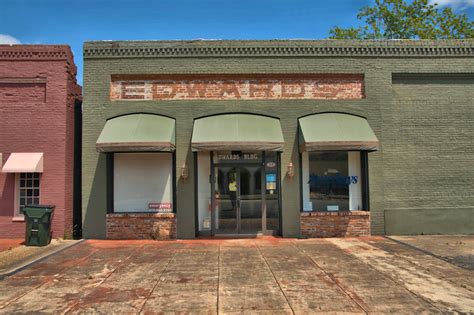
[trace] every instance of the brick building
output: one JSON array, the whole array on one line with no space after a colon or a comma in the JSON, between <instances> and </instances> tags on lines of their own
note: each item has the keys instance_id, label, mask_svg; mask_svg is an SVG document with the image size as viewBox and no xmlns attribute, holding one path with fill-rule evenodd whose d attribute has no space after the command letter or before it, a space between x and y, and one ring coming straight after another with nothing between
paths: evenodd
<instances>
[{"instance_id":1,"label":"brick building","mask_svg":"<svg viewBox=\"0 0 474 315\"><path fill-rule=\"evenodd\" d=\"M274 234L290 237L348 236L373 234L470 233L474 232L474 167L474 43L470 41L408 41L193 41L89 42L84 45L84 69L83 198L83 225L85 238L192 238L202 235L240 235Z\"/></svg>"},{"instance_id":2,"label":"brick building","mask_svg":"<svg viewBox=\"0 0 474 315\"><path fill-rule=\"evenodd\" d=\"M80 228L80 159L80 155L75 161L74 156L80 153L81 105L81 88L76 81L76 68L70 48L64 45L0 45L0 238L11 238L24 237L25 229L23 216L19 209L26 204L39 204L56 205L52 225L53 237L72 237L74 209L76 205L76 225Z\"/></svg>"}]
</instances>

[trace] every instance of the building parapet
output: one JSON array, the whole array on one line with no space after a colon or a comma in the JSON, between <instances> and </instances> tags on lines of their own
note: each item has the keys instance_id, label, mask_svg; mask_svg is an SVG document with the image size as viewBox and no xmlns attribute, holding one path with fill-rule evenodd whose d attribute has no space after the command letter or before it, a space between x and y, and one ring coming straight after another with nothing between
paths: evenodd
<instances>
[{"instance_id":1,"label":"building parapet","mask_svg":"<svg viewBox=\"0 0 474 315\"><path fill-rule=\"evenodd\" d=\"M202 40L181 41L105 41L85 42L84 47L84 59L109 58L122 58L195 57L379 57L428 57L432 58L441 57L474 57L474 40L381 40L377 41L355 40L278 40L258 41L226 40L222 41Z\"/></svg>"}]
</instances>

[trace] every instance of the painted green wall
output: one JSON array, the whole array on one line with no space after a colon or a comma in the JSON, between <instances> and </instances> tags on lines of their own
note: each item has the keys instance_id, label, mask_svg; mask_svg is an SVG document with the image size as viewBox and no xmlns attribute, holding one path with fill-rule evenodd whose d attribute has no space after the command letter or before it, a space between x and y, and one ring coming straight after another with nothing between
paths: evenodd
<instances>
[{"instance_id":1,"label":"painted green wall","mask_svg":"<svg viewBox=\"0 0 474 315\"><path fill-rule=\"evenodd\" d=\"M473 208L459 208L451 209L447 208L435 209L411 209L385 210L386 234L389 235L438 234L473 234L474 229Z\"/></svg>"},{"instance_id":2,"label":"painted green wall","mask_svg":"<svg viewBox=\"0 0 474 315\"><path fill-rule=\"evenodd\" d=\"M351 113L366 117L381 143L382 150L369 154L369 165L371 224L373 234L417 234L425 231L423 220L410 219L422 209L429 217L430 233L467 233L463 221L474 215L474 124L473 79L474 75L473 42L461 43L470 47L471 55L463 56L415 57L403 55L399 57L336 56L225 56L115 57L86 54L84 63L83 164L83 233L85 238L105 238L106 195L105 156L96 152L95 143L107 119L121 114L143 112L165 115L176 119L176 165L188 164L190 178L185 182L177 180L177 229L179 238L195 238L194 179L194 166L190 143L194 117L230 112L244 112L270 115L280 118L285 144L281 159L282 176L290 161L299 170L297 119L308 114L331 111ZM181 101L109 101L111 74L187 74L217 73L361 73L365 75L366 98L359 100L299 100ZM299 171L293 179L282 178L282 232L285 237L299 236L300 192ZM94 42L85 44L85 49L109 47L115 48L168 47L170 42ZM461 80L444 75L416 80L397 79L392 86L392 73L470 73ZM319 41L296 42L284 41L279 44L285 46L322 45ZM449 210L451 219L448 227L439 215L432 215L434 211ZM206 42L178 42L180 46L203 46ZM238 47L255 46L260 42L233 42ZM323 45L339 47L345 43L333 41ZM211 42L212 46L226 46L230 42ZM408 229L402 221L411 220Z\"/></svg>"}]
</instances>

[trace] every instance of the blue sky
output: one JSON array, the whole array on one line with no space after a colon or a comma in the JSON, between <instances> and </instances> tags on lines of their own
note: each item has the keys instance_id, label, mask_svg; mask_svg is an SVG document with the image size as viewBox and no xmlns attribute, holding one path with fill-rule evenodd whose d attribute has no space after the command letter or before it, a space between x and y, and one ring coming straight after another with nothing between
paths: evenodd
<instances>
[{"instance_id":1,"label":"blue sky","mask_svg":"<svg viewBox=\"0 0 474 315\"><path fill-rule=\"evenodd\" d=\"M359 8L373 3L373 0L174 0L0 0L0 43L47 44L68 44L72 48L78 68L78 80L82 85L82 45L84 41L101 40L198 39L323 39L327 37L331 27L336 25L347 27L359 24L356 16ZM436 0L439 4L452 6L457 12L467 13L471 20L474 16L474 0Z\"/></svg>"}]
</instances>

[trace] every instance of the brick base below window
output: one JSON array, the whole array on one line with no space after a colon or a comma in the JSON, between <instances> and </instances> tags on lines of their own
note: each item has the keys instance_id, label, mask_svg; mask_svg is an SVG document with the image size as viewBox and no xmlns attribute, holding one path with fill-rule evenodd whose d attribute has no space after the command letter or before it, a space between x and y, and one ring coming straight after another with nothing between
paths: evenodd
<instances>
[{"instance_id":1,"label":"brick base below window","mask_svg":"<svg viewBox=\"0 0 474 315\"><path fill-rule=\"evenodd\" d=\"M370 235L370 211L345 211L343 212L305 212L301 213L301 234L305 237L342 237L365 236Z\"/></svg>"},{"instance_id":2,"label":"brick base below window","mask_svg":"<svg viewBox=\"0 0 474 315\"><path fill-rule=\"evenodd\" d=\"M159 240L172 239L176 239L176 218L174 213L114 213L110 214L107 214L107 239L155 239Z\"/></svg>"}]
</instances>

